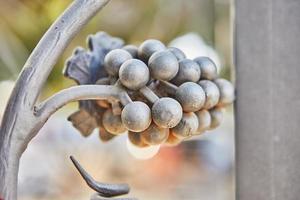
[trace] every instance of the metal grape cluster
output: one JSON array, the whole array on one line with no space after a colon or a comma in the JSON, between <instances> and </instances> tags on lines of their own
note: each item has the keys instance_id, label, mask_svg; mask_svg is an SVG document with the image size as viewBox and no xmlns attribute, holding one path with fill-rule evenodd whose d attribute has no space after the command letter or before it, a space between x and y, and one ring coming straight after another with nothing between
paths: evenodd
<instances>
[{"instance_id":1,"label":"metal grape cluster","mask_svg":"<svg viewBox=\"0 0 300 200\"><path fill-rule=\"evenodd\" d=\"M95 128L99 128L99 134L102 141L107 141L118 135L128 132L129 139L135 146L144 147L151 145L168 144L173 145L193 136L215 128L220 125L223 115L223 108L234 100L234 89L231 83L224 79L218 78L217 69L213 61L207 57L198 57L193 60L187 58L180 49L172 47L168 48L158 40L150 39L145 41L138 47L131 45L124 46L124 42L119 38L112 37L103 32L88 37L88 50L77 48L72 56L68 61L64 70L64 75L74 80L79 84L89 84L114 85L127 91L130 101L123 106L119 101L99 100L79 101L79 111L72 114L69 119L78 130L85 136L90 135Z\"/></svg>"}]
</instances>

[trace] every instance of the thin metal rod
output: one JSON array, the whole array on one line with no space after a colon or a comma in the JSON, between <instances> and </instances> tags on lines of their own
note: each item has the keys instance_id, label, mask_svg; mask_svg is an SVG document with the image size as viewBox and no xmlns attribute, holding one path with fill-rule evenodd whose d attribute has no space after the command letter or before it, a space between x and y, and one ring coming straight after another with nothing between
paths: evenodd
<instances>
[{"instance_id":1,"label":"thin metal rod","mask_svg":"<svg viewBox=\"0 0 300 200\"><path fill-rule=\"evenodd\" d=\"M173 84L166 81L159 81L159 86L163 88L165 92L167 92L169 94L173 95L177 92L175 91L179 88L177 86Z\"/></svg>"},{"instance_id":2,"label":"thin metal rod","mask_svg":"<svg viewBox=\"0 0 300 200\"><path fill-rule=\"evenodd\" d=\"M159 100L159 98L151 89L146 86L142 88L138 91L145 97L145 98L153 104L155 103L155 101Z\"/></svg>"},{"instance_id":3,"label":"thin metal rod","mask_svg":"<svg viewBox=\"0 0 300 200\"><path fill-rule=\"evenodd\" d=\"M124 91L125 92L120 93L119 96L120 101L123 106L125 106L130 103L132 102L132 100L128 94L128 93Z\"/></svg>"}]
</instances>

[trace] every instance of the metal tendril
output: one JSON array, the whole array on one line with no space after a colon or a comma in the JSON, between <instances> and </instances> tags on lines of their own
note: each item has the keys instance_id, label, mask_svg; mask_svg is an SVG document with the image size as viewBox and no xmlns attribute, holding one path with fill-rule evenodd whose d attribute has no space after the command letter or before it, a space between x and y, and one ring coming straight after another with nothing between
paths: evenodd
<instances>
[{"instance_id":1,"label":"metal tendril","mask_svg":"<svg viewBox=\"0 0 300 200\"><path fill-rule=\"evenodd\" d=\"M93 179L92 176L87 173L87 172L73 156L70 156L71 161L79 172L82 177L90 188L97 192L97 194L93 195L91 199L95 200L99 200L106 199L108 198L101 198L104 197L113 197L121 195L128 194L130 190L129 185L127 184L110 184L98 182ZM114 200L133 200L135 199L129 198L114 198Z\"/></svg>"}]
</instances>

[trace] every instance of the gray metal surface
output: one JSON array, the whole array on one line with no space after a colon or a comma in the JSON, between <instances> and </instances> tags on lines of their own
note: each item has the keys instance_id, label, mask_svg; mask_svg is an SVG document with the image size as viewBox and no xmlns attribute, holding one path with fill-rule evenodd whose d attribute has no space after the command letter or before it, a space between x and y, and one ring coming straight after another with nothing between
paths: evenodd
<instances>
[{"instance_id":1,"label":"gray metal surface","mask_svg":"<svg viewBox=\"0 0 300 200\"><path fill-rule=\"evenodd\" d=\"M235 53L237 97L235 107L236 115L236 187L237 199L242 200L300 200L300 81L300 0L235 0Z\"/></svg>"}]
</instances>

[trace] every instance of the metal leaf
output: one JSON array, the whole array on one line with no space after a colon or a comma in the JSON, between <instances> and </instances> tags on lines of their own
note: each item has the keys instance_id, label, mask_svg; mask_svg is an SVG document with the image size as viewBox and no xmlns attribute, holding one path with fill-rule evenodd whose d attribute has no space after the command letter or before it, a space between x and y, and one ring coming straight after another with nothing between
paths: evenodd
<instances>
[{"instance_id":1,"label":"metal leaf","mask_svg":"<svg viewBox=\"0 0 300 200\"><path fill-rule=\"evenodd\" d=\"M96 84L97 81L102 78L102 79L109 76L104 68L104 59L106 54L113 49L120 48L124 45L124 41L121 38L113 37L104 32L99 32L94 35L90 35L88 38L88 44L89 50L86 50L81 47L77 48L74 52L71 58L67 61L66 66L63 72L65 76L76 81L78 85L87 84ZM78 129L83 136L87 136L91 134L94 129L101 125L101 116L104 110L94 102L96 101L88 100L79 101L79 106L80 110L72 114L68 119L73 123L74 127ZM103 140L108 140L112 138L112 136L106 137L109 134L105 134L105 138L101 136L99 137ZM116 112L120 112L120 110L114 109Z\"/></svg>"},{"instance_id":2,"label":"metal leaf","mask_svg":"<svg viewBox=\"0 0 300 200\"><path fill-rule=\"evenodd\" d=\"M66 62L66 65L63 71L63 74L67 77L77 82L77 84L89 84L91 81L91 75L89 67L91 60L91 55L82 48L77 48L74 52L73 56Z\"/></svg>"},{"instance_id":3,"label":"metal leaf","mask_svg":"<svg viewBox=\"0 0 300 200\"><path fill-rule=\"evenodd\" d=\"M112 134L111 134L104 129L105 128L99 127L99 137L101 141L106 142L111 140L116 136Z\"/></svg>"},{"instance_id":4,"label":"metal leaf","mask_svg":"<svg viewBox=\"0 0 300 200\"><path fill-rule=\"evenodd\" d=\"M81 134L85 137L89 136L93 131L94 129L98 127L98 125L95 117L92 116L89 112L84 109L80 109L80 110L74 113L68 117L68 120L72 122L73 126L80 131Z\"/></svg>"},{"instance_id":5,"label":"metal leaf","mask_svg":"<svg viewBox=\"0 0 300 200\"><path fill-rule=\"evenodd\" d=\"M124 45L124 41L122 39L115 37L113 37L104 32L99 32L94 35L90 35L88 38L88 45L92 56L90 64L91 81L94 83L100 78L105 77L107 76L107 72L104 68L104 58L106 54L110 51L114 49L120 48Z\"/></svg>"},{"instance_id":6,"label":"metal leaf","mask_svg":"<svg viewBox=\"0 0 300 200\"><path fill-rule=\"evenodd\" d=\"M116 37L113 37L108 34L104 32L99 32L94 35L90 35L88 38L88 45L91 51L109 51L113 49L120 48L124 45L124 41L120 38Z\"/></svg>"}]
</instances>

